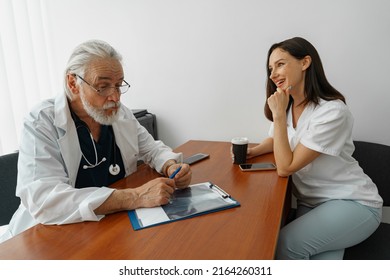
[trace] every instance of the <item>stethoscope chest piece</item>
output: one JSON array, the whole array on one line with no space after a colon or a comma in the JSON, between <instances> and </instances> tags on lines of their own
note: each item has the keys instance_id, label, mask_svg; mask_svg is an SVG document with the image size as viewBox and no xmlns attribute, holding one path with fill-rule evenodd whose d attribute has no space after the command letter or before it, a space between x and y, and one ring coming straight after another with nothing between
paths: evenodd
<instances>
[{"instance_id":1,"label":"stethoscope chest piece","mask_svg":"<svg viewBox=\"0 0 390 280\"><path fill-rule=\"evenodd\" d=\"M114 176L118 175L120 172L120 166L117 164L111 164L109 168L109 173Z\"/></svg>"}]
</instances>

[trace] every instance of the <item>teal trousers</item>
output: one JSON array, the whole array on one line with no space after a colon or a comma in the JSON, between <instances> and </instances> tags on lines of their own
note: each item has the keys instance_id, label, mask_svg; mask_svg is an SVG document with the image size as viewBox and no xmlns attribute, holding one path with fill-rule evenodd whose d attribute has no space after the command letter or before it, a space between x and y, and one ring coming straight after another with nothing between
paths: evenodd
<instances>
[{"instance_id":1,"label":"teal trousers","mask_svg":"<svg viewBox=\"0 0 390 280\"><path fill-rule=\"evenodd\" d=\"M334 260L339 260L343 259L344 249L362 242L374 232L380 224L382 212L382 208L372 208L350 200L331 200L312 208L298 204L297 211L297 218L282 228L279 236L276 254L276 259L311 259Z\"/></svg>"}]
</instances>

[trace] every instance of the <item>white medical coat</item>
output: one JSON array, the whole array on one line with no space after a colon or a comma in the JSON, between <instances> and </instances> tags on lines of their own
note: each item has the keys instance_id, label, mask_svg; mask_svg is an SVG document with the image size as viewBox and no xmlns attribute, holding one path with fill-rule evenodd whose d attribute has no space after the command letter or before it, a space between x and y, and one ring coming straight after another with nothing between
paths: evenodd
<instances>
[{"instance_id":1,"label":"white medical coat","mask_svg":"<svg viewBox=\"0 0 390 280\"><path fill-rule=\"evenodd\" d=\"M47 100L37 106L25 118L21 140L18 165L18 180L16 193L21 199L21 204L11 220L7 231L0 239L3 241L39 223L46 224L65 224L86 221L97 221L105 216L95 214L94 210L104 202L114 190L106 186L100 186L76 189L75 184L80 161L82 156L75 125L71 116L66 96L62 94L55 98ZM137 162L140 158L161 173L164 163L169 159L174 159L178 162L182 162L182 155L175 153L160 141L155 141L144 127L140 125L130 110L122 105L118 113L120 118L112 125L116 141L121 153L125 169L126 177L137 170Z\"/></svg>"}]
</instances>

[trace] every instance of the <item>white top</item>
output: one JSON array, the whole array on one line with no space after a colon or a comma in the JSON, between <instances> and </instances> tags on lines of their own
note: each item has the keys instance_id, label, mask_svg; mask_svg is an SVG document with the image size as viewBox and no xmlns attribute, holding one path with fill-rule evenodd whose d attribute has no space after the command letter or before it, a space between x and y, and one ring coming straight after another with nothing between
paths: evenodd
<instances>
[{"instance_id":1,"label":"white top","mask_svg":"<svg viewBox=\"0 0 390 280\"><path fill-rule=\"evenodd\" d=\"M319 105L311 104L307 105L299 119L296 128L293 127L291 108L287 114L287 124L288 136L291 149L294 150L298 143L302 144L306 147L322 154L312 162L292 175L293 182L295 186L294 190L294 194L300 202L308 206L314 206L329 200L338 199L353 200L365 205L377 208L382 207L383 201L379 194L376 186L372 181L364 172L352 155L355 148L352 139L353 118L347 106L341 100L330 101L320 100ZM272 123L269 134L272 138L274 133L274 124Z\"/></svg>"},{"instance_id":2,"label":"white top","mask_svg":"<svg viewBox=\"0 0 390 280\"><path fill-rule=\"evenodd\" d=\"M106 186L100 186L78 189L74 188L82 154L75 125L72 119L65 94L61 94L55 99L50 99L41 103L26 116L22 133L18 164L18 179L16 193L21 199L21 204L11 220L8 229L4 235L0 237L1 242L39 223L46 224L65 224L86 221L97 221L105 216L97 215L93 211L104 202L114 190ZM120 118L112 125L115 136L116 143L120 149L125 169L125 176L129 175L137 170L137 162L140 158L161 173L164 163L169 159L174 159L178 162L182 162L182 154L173 153L171 149L159 141L155 141L144 127L140 125L130 110L122 105L118 113Z\"/></svg>"}]
</instances>

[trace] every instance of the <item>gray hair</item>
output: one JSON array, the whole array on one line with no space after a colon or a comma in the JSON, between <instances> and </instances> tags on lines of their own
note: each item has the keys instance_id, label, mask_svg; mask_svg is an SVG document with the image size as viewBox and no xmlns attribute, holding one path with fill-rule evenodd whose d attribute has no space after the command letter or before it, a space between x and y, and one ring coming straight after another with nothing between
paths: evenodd
<instances>
[{"instance_id":1,"label":"gray hair","mask_svg":"<svg viewBox=\"0 0 390 280\"><path fill-rule=\"evenodd\" d=\"M85 72L88 65L93 59L98 58L112 58L116 59L120 62L122 62L122 57L112 46L107 43L103 41L97 40L91 40L83 43L76 47L70 57L67 64L64 75L64 90L68 97L72 100L73 94L69 89L67 85L67 74L76 74L82 77L84 77Z\"/></svg>"}]
</instances>

